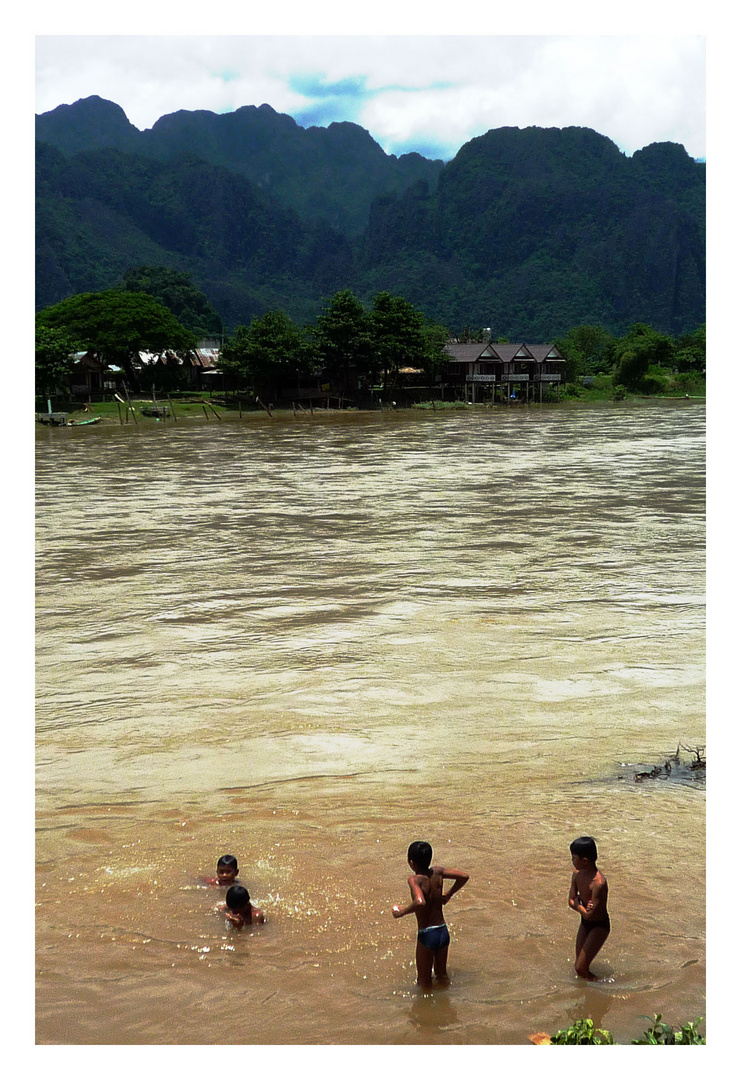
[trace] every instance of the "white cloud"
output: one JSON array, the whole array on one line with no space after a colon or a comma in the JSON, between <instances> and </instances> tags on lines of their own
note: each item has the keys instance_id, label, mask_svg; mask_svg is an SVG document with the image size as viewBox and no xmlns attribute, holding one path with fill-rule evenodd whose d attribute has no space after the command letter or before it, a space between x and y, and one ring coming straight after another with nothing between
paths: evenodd
<instances>
[{"instance_id":1,"label":"white cloud","mask_svg":"<svg viewBox=\"0 0 741 1080\"><path fill-rule=\"evenodd\" d=\"M693 157L705 156L704 39L697 36L376 36L330 36L148 37L106 35L90 37L41 37L37 39L37 113L94 93L120 104L137 128L150 127L161 115L181 109L222 111L265 103L297 117L317 103L317 98L291 84L293 77L315 77L329 84L360 79L366 93L326 97L321 103L321 123L348 118L362 124L385 149L397 152L437 143L451 155L469 139L495 126L588 126L606 135L629 153L652 141L680 141Z\"/></svg>"}]
</instances>

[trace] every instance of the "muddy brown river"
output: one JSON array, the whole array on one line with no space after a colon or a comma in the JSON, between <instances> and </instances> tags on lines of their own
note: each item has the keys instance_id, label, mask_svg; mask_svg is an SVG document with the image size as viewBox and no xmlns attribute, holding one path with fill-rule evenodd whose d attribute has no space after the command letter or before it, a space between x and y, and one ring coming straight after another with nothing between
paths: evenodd
<instances>
[{"instance_id":1,"label":"muddy brown river","mask_svg":"<svg viewBox=\"0 0 741 1080\"><path fill-rule=\"evenodd\" d=\"M443 413L342 414L48 430L37 432L37 1042L47 1044L518 1044L587 1015L627 1043L656 1011L675 1025L705 1014L705 784L702 770L662 766L679 745L704 745L704 406L684 401L628 406L499 408ZM414 917L393 920L390 907L408 900L406 848L415 839L430 840L436 861L471 873L469 883L444 909L451 930L450 985L423 995L414 985ZM593 965L599 982L582 983L571 968L578 918L568 908L571 839L593 834L610 888L611 935ZM224 892L201 881L227 851L238 857L242 879L268 919L262 928L236 932L215 909ZM636 783L634 774L658 765L662 775Z\"/></svg>"}]
</instances>

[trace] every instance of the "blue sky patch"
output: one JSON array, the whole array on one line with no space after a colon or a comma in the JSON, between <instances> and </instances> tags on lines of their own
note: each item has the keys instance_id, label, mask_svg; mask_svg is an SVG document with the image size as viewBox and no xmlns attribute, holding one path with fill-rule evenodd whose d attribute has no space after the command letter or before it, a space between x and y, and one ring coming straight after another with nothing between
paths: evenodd
<instances>
[{"instance_id":1,"label":"blue sky patch","mask_svg":"<svg viewBox=\"0 0 741 1080\"><path fill-rule=\"evenodd\" d=\"M415 152L430 160L442 160L446 162L452 159L461 147L457 144L453 146L440 144L416 138L411 138L407 141L390 144L384 148L387 154L393 154L398 157L404 154Z\"/></svg>"},{"instance_id":2,"label":"blue sky patch","mask_svg":"<svg viewBox=\"0 0 741 1080\"><path fill-rule=\"evenodd\" d=\"M327 127L331 123L344 121L357 122L357 116L360 110L360 106L351 101L339 106L336 100L317 102L305 109L299 110L292 110L291 114L298 125L305 128L310 126Z\"/></svg>"},{"instance_id":3,"label":"blue sky patch","mask_svg":"<svg viewBox=\"0 0 741 1080\"><path fill-rule=\"evenodd\" d=\"M350 99L369 96L372 92L366 90L366 76L350 77L334 82L328 82L323 76L316 74L292 75L289 80L289 88L305 97L321 99L332 98Z\"/></svg>"}]
</instances>

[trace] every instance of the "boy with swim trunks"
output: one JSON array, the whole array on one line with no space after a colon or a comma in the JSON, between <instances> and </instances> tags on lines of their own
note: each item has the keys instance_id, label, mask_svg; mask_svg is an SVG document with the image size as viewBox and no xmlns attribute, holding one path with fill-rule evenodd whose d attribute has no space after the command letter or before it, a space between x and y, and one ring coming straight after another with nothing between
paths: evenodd
<instances>
[{"instance_id":1,"label":"boy with swim trunks","mask_svg":"<svg viewBox=\"0 0 741 1080\"><path fill-rule=\"evenodd\" d=\"M596 866L597 852L595 839L586 835L573 841L570 846L574 871L572 875L568 902L570 908L582 916L575 944L575 972L581 977L592 982L599 978L590 971L590 964L604 944L610 932L610 921L607 909L608 886L606 878Z\"/></svg>"},{"instance_id":2,"label":"boy with swim trunks","mask_svg":"<svg viewBox=\"0 0 741 1080\"><path fill-rule=\"evenodd\" d=\"M392 908L393 918L400 918L413 912L416 916L418 928L416 954L417 981L420 987L431 987L433 970L439 982L447 981L447 959L450 936L443 916L442 907L469 881L469 875L457 870L431 865L432 849L429 843L419 841L411 844L408 850L408 863L413 872L408 880L412 901L405 908L395 904ZM454 881L447 893L443 893L443 883L445 879Z\"/></svg>"},{"instance_id":3,"label":"boy with swim trunks","mask_svg":"<svg viewBox=\"0 0 741 1080\"><path fill-rule=\"evenodd\" d=\"M248 890L243 885L233 885L227 892L224 904L218 905L218 910L222 911L229 922L238 929L242 929L245 925L260 924L265 922L264 914L261 909L252 906Z\"/></svg>"}]
</instances>

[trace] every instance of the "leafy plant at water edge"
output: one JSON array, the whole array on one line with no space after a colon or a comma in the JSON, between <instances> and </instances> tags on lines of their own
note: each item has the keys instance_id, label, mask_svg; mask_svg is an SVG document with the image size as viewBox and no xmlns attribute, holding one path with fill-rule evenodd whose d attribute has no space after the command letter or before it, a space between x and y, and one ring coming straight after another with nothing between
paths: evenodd
<instances>
[{"instance_id":1,"label":"leafy plant at water edge","mask_svg":"<svg viewBox=\"0 0 741 1080\"><path fill-rule=\"evenodd\" d=\"M662 1021L662 1013L657 1013L651 1018L646 1015L645 1019L651 1020L650 1026L644 1031L642 1037L631 1041L633 1045L706 1045L706 1039L698 1031L702 1018L684 1024L676 1031L669 1025ZM569 1027L560 1030L554 1035L550 1036L550 1045L614 1045L614 1038L609 1030L596 1028L590 1018L582 1018L574 1021ZM549 1037L544 1034L542 1039L532 1041L546 1042Z\"/></svg>"},{"instance_id":2,"label":"leafy plant at water edge","mask_svg":"<svg viewBox=\"0 0 741 1080\"><path fill-rule=\"evenodd\" d=\"M559 1030L551 1039L551 1045L580 1045L584 1044L595 1045L614 1045L613 1035L607 1030L594 1027L592 1019L579 1019L566 1029Z\"/></svg>"},{"instance_id":3,"label":"leafy plant at water edge","mask_svg":"<svg viewBox=\"0 0 741 1080\"><path fill-rule=\"evenodd\" d=\"M698 1018L693 1022L689 1022L683 1025L676 1031L669 1025L662 1021L662 1013L655 1014L650 1025L644 1032L641 1038L632 1040L632 1044L637 1045L706 1045L706 1040L699 1032L697 1028L703 1018ZM651 1020L647 1015L645 1018Z\"/></svg>"}]
</instances>

